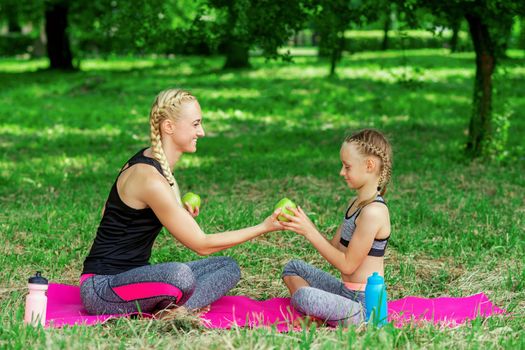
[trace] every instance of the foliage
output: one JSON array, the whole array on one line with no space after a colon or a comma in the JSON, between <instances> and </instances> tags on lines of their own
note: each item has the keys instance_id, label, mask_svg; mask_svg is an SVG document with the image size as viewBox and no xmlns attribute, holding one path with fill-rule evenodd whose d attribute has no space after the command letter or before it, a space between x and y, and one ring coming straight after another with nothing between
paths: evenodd
<instances>
[{"instance_id":1,"label":"foliage","mask_svg":"<svg viewBox=\"0 0 525 350\"><path fill-rule=\"evenodd\" d=\"M335 67L338 61L340 61L342 53L345 47L345 31L352 26L359 26L367 22L372 22L378 18L378 10L382 3L375 1L368 1L356 0L348 1L340 0L336 1L328 0L318 0L318 12L314 17L314 26L319 33L321 38L320 49L320 56L331 56L331 66L330 73L332 76L335 72Z\"/></svg>"},{"instance_id":2,"label":"foliage","mask_svg":"<svg viewBox=\"0 0 525 350\"><path fill-rule=\"evenodd\" d=\"M491 153L485 148L494 140L494 127L492 117L492 76L497 64L497 59L505 56L512 27L515 16L525 14L525 1L482 0L472 1L473 0L437 1L399 0L409 17L416 18L414 14L416 9L427 9L438 13L437 17L447 22L459 18L464 18L468 23L472 41L476 56L476 75L474 81L474 88L472 104L473 109L468 132L469 136L465 148L470 157L475 158Z\"/></svg>"},{"instance_id":3,"label":"foliage","mask_svg":"<svg viewBox=\"0 0 525 350\"><path fill-rule=\"evenodd\" d=\"M412 50L416 49L445 48L449 48L449 41L452 34L449 30L444 30L438 33L434 33L426 30L391 30L389 33L389 48L393 50ZM381 50L381 45L383 38L383 32L378 30L370 31L353 30L344 32L347 40L345 46L345 51L350 52L374 51ZM460 32L459 43L460 51L472 51L472 44L467 32Z\"/></svg>"},{"instance_id":4,"label":"foliage","mask_svg":"<svg viewBox=\"0 0 525 350\"><path fill-rule=\"evenodd\" d=\"M25 53L27 53L29 49L33 43L35 39L29 35L15 33L4 36L0 36L0 56L13 56Z\"/></svg>"},{"instance_id":5,"label":"foliage","mask_svg":"<svg viewBox=\"0 0 525 350\"><path fill-rule=\"evenodd\" d=\"M432 11L435 15L436 20L433 25L449 25L451 20L455 18L463 18L468 15L476 16L483 19L483 23L489 28L495 51L497 56L504 56L504 50L508 42L515 16L525 14L525 4L521 1L489 0L461 0L445 1L399 0L405 10L405 14L414 22L418 22L417 16L418 10L425 9Z\"/></svg>"},{"instance_id":6,"label":"foliage","mask_svg":"<svg viewBox=\"0 0 525 350\"><path fill-rule=\"evenodd\" d=\"M311 10L311 4L310 0L305 1L297 0L262 1L236 0L208 0L206 6L202 6L196 28L203 32L211 32L215 34L207 37L214 40L211 45L216 47L223 45L227 54L231 54L232 45L239 47L247 53L249 49L259 48L267 58L284 57L276 51L289 39L293 33L303 27Z\"/></svg>"}]
</instances>

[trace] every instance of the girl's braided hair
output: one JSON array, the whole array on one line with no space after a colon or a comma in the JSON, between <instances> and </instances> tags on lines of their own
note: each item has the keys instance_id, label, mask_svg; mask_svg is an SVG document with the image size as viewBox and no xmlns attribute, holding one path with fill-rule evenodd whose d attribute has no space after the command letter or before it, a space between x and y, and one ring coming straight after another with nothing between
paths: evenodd
<instances>
[{"instance_id":1,"label":"girl's braided hair","mask_svg":"<svg viewBox=\"0 0 525 350\"><path fill-rule=\"evenodd\" d=\"M347 136L344 141L347 143L354 143L363 156L375 156L379 158L381 162L379 169L380 173L379 174L378 191L382 197L386 192L387 184L390 182L392 171L393 154L391 145L384 135L379 131L372 129L364 129L350 136ZM375 199L375 195L371 200L368 200L358 205L361 207L369 203Z\"/></svg>"}]
</instances>

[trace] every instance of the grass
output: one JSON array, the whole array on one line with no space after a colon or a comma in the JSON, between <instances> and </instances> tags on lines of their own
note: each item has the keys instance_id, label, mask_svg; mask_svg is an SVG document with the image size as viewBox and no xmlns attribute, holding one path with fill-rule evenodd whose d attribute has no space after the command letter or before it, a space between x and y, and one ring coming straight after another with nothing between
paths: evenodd
<instances>
[{"instance_id":1,"label":"grass","mask_svg":"<svg viewBox=\"0 0 525 350\"><path fill-rule=\"evenodd\" d=\"M252 59L253 70L221 71L221 58L179 57L171 59L119 59L83 61L81 72L63 74L39 70L47 62L0 59L0 150L0 231L4 240L0 251L0 348L142 348L165 347L194 348L317 348L349 347L420 348L525 348L524 296L525 162L524 154L525 114L525 60L522 53L514 51L495 73L494 113L512 112L508 149L511 157L504 163L469 162L462 153L470 115L474 68L472 53L450 55L443 50L400 51L345 55L336 78L327 78L328 64L313 57L298 57L293 64ZM105 325L44 330L22 327L26 279L38 269L53 282L76 283L100 218L100 211L120 166L138 149L148 144L148 111L156 92L174 85L192 90L202 105L207 136L199 144L199 152L184 157L175 173L183 192L192 190L203 198L202 212L197 221L209 233L256 224L268 214L276 201L286 195L304 207L327 236L333 235L351 195L337 174L339 170L338 148L346 132L366 127L381 128L390 138L394 147L395 160L392 185L387 196L391 210L393 233L386 258L386 277L390 299L410 295L430 296L465 296L483 291L499 306L513 312L513 316L478 319L454 330L430 327L374 330L310 330L282 335L270 330L210 331L173 323L118 319ZM286 232L269 234L221 253L234 257L242 267L242 282L231 292L261 299L287 295L279 276L282 266L291 258L300 258L336 273L301 236ZM163 232L156 241L151 262L186 261L200 258Z\"/></svg>"}]
</instances>

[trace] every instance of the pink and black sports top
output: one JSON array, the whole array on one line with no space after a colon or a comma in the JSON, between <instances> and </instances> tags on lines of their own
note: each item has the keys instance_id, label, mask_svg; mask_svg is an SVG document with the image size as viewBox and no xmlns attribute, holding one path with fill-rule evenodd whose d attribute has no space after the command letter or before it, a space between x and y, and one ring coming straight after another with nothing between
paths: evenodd
<instances>
[{"instance_id":1,"label":"pink and black sports top","mask_svg":"<svg viewBox=\"0 0 525 350\"><path fill-rule=\"evenodd\" d=\"M349 211L355 202L355 200L348 208L346 212L341 233L340 243L346 247L347 247L351 239L356 228L356 220L359 215L361 211L364 207L358 208L353 214L349 216ZM384 239L374 239L373 244L368 254L370 256L380 257L384 256L388 241L390 236ZM379 194L375 200L370 203L377 202L382 203L386 205L385 200Z\"/></svg>"},{"instance_id":2,"label":"pink and black sports top","mask_svg":"<svg viewBox=\"0 0 525 350\"><path fill-rule=\"evenodd\" d=\"M148 265L153 244L162 227L162 225L151 208L137 209L131 208L122 201L117 191L117 180L121 173L136 164L147 164L153 166L162 174L161 164L156 160L143 155L144 148L127 161L129 166L121 170L110 191L103 216L99 225L96 236L90 251L84 262L83 274L93 274L114 275L141 266Z\"/></svg>"}]
</instances>

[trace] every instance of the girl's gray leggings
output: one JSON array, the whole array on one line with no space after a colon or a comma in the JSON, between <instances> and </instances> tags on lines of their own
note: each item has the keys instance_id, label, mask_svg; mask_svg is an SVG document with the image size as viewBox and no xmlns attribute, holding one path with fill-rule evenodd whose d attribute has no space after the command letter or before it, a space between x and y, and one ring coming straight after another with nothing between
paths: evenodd
<instances>
[{"instance_id":1,"label":"girl's gray leggings","mask_svg":"<svg viewBox=\"0 0 525 350\"><path fill-rule=\"evenodd\" d=\"M169 305L182 305L190 309L194 309L206 306L223 296L238 283L240 276L240 270L234 259L227 257L213 257L186 263L174 262L143 266L114 275L95 275L84 280L81 284L81 296L84 307L91 314L131 313L139 311L148 313L163 309Z\"/></svg>"},{"instance_id":2,"label":"girl's gray leggings","mask_svg":"<svg viewBox=\"0 0 525 350\"><path fill-rule=\"evenodd\" d=\"M309 287L303 287L298 289L291 297L291 302L293 307L300 312L306 315L315 317L325 321L330 325L338 325L359 324L365 321L366 312L364 307L365 297L364 292L349 289L344 285L342 281L332 276L328 273L312 266L301 260L292 260L285 265L282 275L282 277L291 276L298 276L304 279L309 285Z\"/></svg>"}]
</instances>

